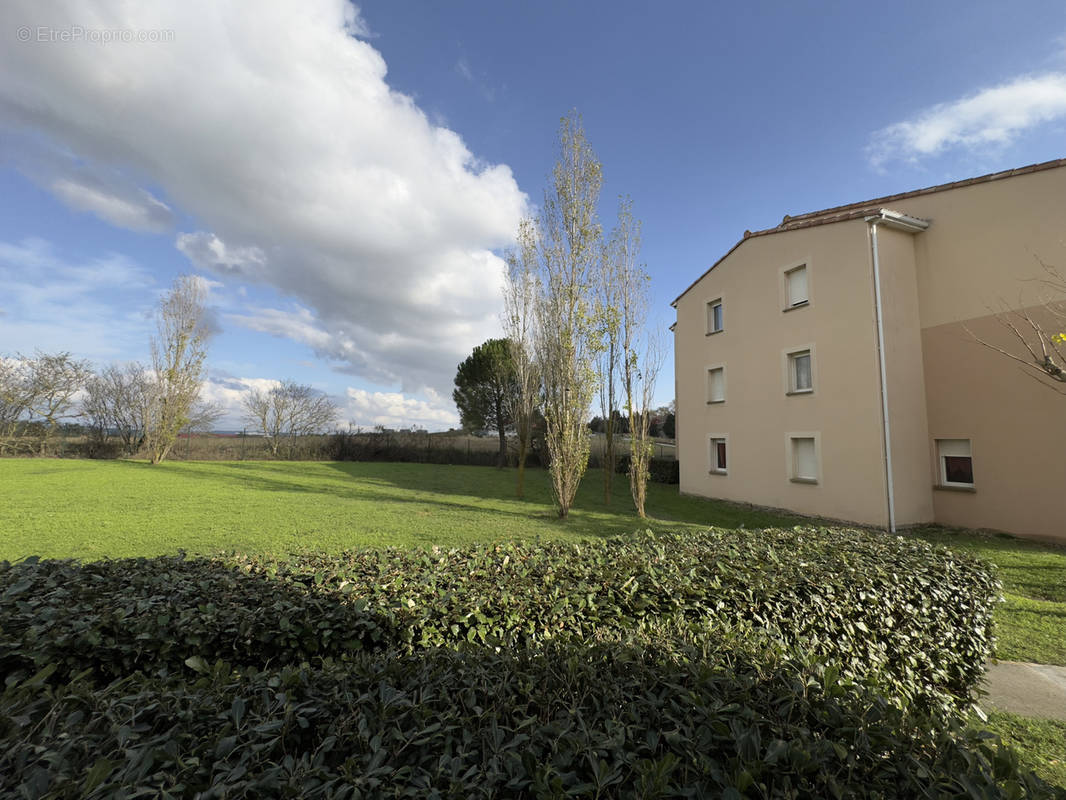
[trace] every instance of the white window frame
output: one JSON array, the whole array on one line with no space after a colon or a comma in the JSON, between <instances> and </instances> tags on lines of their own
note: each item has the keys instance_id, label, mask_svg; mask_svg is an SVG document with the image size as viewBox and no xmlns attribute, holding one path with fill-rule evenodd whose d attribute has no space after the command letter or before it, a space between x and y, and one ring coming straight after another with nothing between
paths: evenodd
<instances>
[{"instance_id":1,"label":"white window frame","mask_svg":"<svg viewBox=\"0 0 1066 800\"><path fill-rule=\"evenodd\" d=\"M786 312L806 307L811 304L813 295L811 277L812 279L811 259L807 258L787 264L779 269L779 296L782 312ZM802 267L805 271L806 283L806 300L793 305L791 301L789 275Z\"/></svg>"},{"instance_id":2,"label":"white window frame","mask_svg":"<svg viewBox=\"0 0 1066 800\"><path fill-rule=\"evenodd\" d=\"M971 476L973 473L973 447L971 438L961 437L939 437L934 440L937 464L938 485L943 487L969 489L975 489L975 482L952 482L947 479L947 457L966 457L970 459ZM962 450L961 443L965 443L966 453L956 452L945 452L945 450Z\"/></svg>"},{"instance_id":3,"label":"white window frame","mask_svg":"<svg viewBox=\"0 0 1066 800\"><path fill-rule=\"evenodd\" d=\"M822 459L819 432L791 432L786 434L785 440L786 460L786 473L790 481L797 484L818 485L822 482ZM803 476L799 474L796 462L795 440L808 439L813 440L815 468L815 476Z\"/></svg>"},{"instance_id":4,"label":"white window frame","mask_svg":"<svg viewBox=\"0 0 1066 800\"><path fill-rule=\"evenodd\" d=\"M705 374L705 387L706 401L708 405L719 404L726 402L727 385L726 382L726 370L724 364L713 364L706 367ZM721 380L722 394L721 398L717 399L712 396L711 385L711 373L717 370L721 370Z\"/></svg>"},{"instance_id":5,"label":"white window frame","mask_svg":"<svg viewBox=\"0 0 1066 800\"><path fill-rule=\"evenodd\" d=\"M707 336L724 332L724 298L720 297L706 301L705 310L706 317L705 322L706 334ZM714 316L713 309L716 307L720 308L721 327L714 328Z\"/></svg>"},{"instance_id":6,"label":"white window frame","mask_svg":"<svg viewBox=\"0 0 1066 800\"><path fill-rule=\"evenodd\" d=\"M813 343L787 348L782 352L783 383L786 396L813 394L818 383L816 372L816 349ZM796 384L795 357L808 355L810 359L810 388L800 389Z\"/></svg>"},{"instance_id":7,"label":"white window frame","mask_svg":"<svg viewBox=\"0 0 1066 800\"><path fill-rule=\"evenodd\" d=\"M707 437L708 473L714 475L728 475L729 464L732 460L728 434L720 433L710 433ZM726 452L726 467L717 467L717 444L720 442L724 444Z\"/></svg>"}]
</instances>

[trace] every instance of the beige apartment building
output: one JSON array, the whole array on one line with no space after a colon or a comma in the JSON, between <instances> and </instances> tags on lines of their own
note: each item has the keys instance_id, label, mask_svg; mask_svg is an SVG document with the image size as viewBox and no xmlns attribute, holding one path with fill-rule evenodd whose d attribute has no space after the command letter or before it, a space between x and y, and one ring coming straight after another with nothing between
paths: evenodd
<instances>
[{"instance_id":1,"label":"beige apartment building","mask_svg":"<svg viewBox=\"0 0 1066 800\"><path fill-rule=\"evenodd\" d=\"M995 316L1006 308L1040 309L1049 296L1041 261L1066 270L1066 159L791 217L772 229L750 232L674 301L678 456L681 491L893 529L932 522L1066 541L1066 396L979 340L1022 354L1021 344Z\"/></svg>"}]
</instances>

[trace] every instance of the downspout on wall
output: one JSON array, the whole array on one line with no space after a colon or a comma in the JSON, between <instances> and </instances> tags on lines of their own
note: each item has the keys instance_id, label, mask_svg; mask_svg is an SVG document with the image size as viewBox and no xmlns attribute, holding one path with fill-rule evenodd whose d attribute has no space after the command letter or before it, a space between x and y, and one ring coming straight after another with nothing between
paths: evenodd
<instances>
[{"instance_id":1,"label":"downspout on wall","mask_svg":"<svg viewBox=\"0 0 1066 800\"><path fill-rule=\"evenodd\" d=\"M883 439L885 458L886 491L888 526L891 533L896 533L895 495L894 488L890 421L883 318L883 308L880 271L880 263L877 234L879 225L913 234L926 230L931 222L886 209L880 209L878 213L865 218L869 226L870 233L875 301L877 344L881 390L881 404Z\"/></svg>"}]
</instances>

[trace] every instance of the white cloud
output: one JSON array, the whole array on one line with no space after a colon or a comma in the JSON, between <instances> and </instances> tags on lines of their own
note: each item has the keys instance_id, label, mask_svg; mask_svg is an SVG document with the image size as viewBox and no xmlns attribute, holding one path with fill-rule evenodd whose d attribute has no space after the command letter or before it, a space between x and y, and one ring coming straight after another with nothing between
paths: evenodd
<instances>
[{"instance_id":1,"label":"white cloud","mask_svg":"<svg viewBox=\"0 0 1066 800\"><path fill-rule=\"evenodd\" d=\"M229 247L216 235L202 232L179 234L176 240L176 247L197 267L223 273L242 274L255 278L255 269L265 262L265 254L257 247Z\"/></svg>"},{"instance_id":2,"label":"white cloud","mask_svg":"<svg viewBox=\"0 0 1066 800\"><path fill-rule=\"evenodd\" d=\"M267 391L280 384L277 380L259 378L237 377L221 374L211 374L201 385L200 401L218 406L222 411L222 416L214 427L221 430L232 430L241 429L246 424L244 418L243 399L249 391L256 389Z\"/></svg>"},{"instance_id":3,"label":"white cloud","mask_svg":"<svg viewBox=\"0 0 1066 800\"><path fill-rule=\"evenodd\" d=\"M252 330L300 342L312 348L321 355L328 357L330 350L341 343L324 330L320 328L316 319L309 309L301 307L293 311L265 308L251 308L248 313L231 313L226 315L226 320Z\"/></svg>"},{"instance_id":4,"label":"white cloud","mask_svg":"<svg viewBox=\"0 0 1066 800\"><path fill-rule=\"evenodd\" d=\"M348 388L344 396L335 398L340 408L338 424L350 423L356 427L369 428L379 425L392 428L420 427L430 430L446 429L458 425L459 420L450 403L437 393L431 391L421 398L400 393L371 391L363 389ZM244 418L243 402L248 392L254 389L266 392L280 383L276 380L263 378L239 377L216 372L211 374L201 386L201 400L219 406L224 414L215 427L219 429L241 429L248 423Z\"/></svg>"},{"instance_id":5,"label":"white cloud","mask_svg":"<svg viewBox=\"0 0 1066 800\"><path fill-rule=\"evenodd\" d=\"M433 392L427 393L429 401L399 393L373 392L362 389L348 388L344 412L353 424L360 427L373 427L379 425L391 428L421 427L430 430L439 430L458 426L459 419L450 403L446 404L441 396Z\"/></svg>"},{"instance_id":6,"label":"white cloud","mask_svg":"<svg viewBox=\"0 0 1066 800\"><path fill-rule=\"evenodd\" d=\"M137 231L159 232L169 229L173 223L173 215L170 208L142 188L123 196L111 189L70 178L61 178L53 181L50 188L59 197L70 206L78 210L91 212L114 225Z\"/></svg>"},{"instance_id":7,"label":"white cloud","mask_svg":"<svg viewBox=\"0 0 1066 800\"><path fill-rule=\"evenodd\" d=\"M936 155L949 148L977 149L982 147L1008 145L1024 132L1041 124L1066 116L1066 74L1052 73L1040 76L1026 76L1002 85L984 89L957 101L936 105L907 120L886 127L874 133L867 150L871 163L879 168L891 160L913 161Z\"/></svg>"},{"instance_id":8,"label":"white cloud","mask_svg":"<svg viewBox=\"0 0 1066 800\"><path fill-rule=\"evenodd\" d=\"M111 254L85 261L69 260L57 252L49 242L32 238L17 242L0 242L0 289L8 312L0 320L0 340L4 352L31 352L37 348L47 351L73 351L79 356L100 361L143 357L152 324L150 318L156 287L150 273L123 255Z\"/></svg>"},{"instance_id":9,"label":"white cloud","mask_svg":"<svg viewBox=\"0 0 1066 800\"><path fill-rule=\"evenodd\" d=\"M507 166L480 163L455 132L430 122L411 98L389 89L383 56L364 40L367 30L356 8L343 0L263 0L251 15L243 3L202 0L162 5L106 1L88 6L75 0L47 4L21 0L3 5L4 28L70 27L175 31L171 41L150 43L9 43L0 49L0 124L17 140L49 148L47 184L68 201L125 227L150 226L150 202L142 217L134 201L152 201L198 221L193 231L180 231L175 244L196 266L270 285L296 301L311 317L298 327L275 320L272 332L314 342L347 372L414 391L449 388L456 364L481 340L497 334L503 262L491 251L509 242L527 203ZM78 179L87 172L102 177L100 186ZM150 194L128 192L127 182Z\"/></svg>"}]
</instances>

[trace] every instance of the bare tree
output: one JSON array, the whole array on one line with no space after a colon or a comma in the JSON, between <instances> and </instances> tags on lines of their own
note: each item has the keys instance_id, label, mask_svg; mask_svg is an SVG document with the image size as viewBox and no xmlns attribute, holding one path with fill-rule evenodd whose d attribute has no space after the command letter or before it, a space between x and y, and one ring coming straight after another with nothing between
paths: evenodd
<instances>
[{"instance_id":1,"label":"bare tree","mask_svg":"<svg viewBox=\"0 0 1066 800\"><path fill-rule=\"evenodd\" d=\"M74 404L73 396L84 387L92 374L88 361L74 359L68 351L51 354L38 351L33 359L23 359L27 364L32 396L28 409L52 428L57 427L58 421L68 415Z\"/></svg>"},{"instance_id":2,"label":"bare tree","mask_svg":"<svg viewBox=\"0 0 1066 800\"><path fill-rule=\"evenodd\" d=\"M21 358L0 357L0 454L17 450L16 436L20 424L28 414L33 401L33 394L27 361Z\"/></svg>"},{"instance_id":3,"label":"bare tree","mask_svg":"<svg viewBox=\"0 0 1066 800\"><path fill-rule=\"evenodd\" d=\"M187 421L178 434L186 438L186 460L191 457L192 438L196 435L210 432L218 421L224 414L224 408L219 404L197 400L190 411Z\"/></svg>"},{"instance_id":4,"label":"bare tree","mask_svg":"<svg viewBox=\"0 0 1066 800\"><path fill-rule=\"evenodd\" d=\"M648 290L650 278L638 263L640 248L640 223L632 216L632 202L627 198L620 203L617 226L612 237L612 248L615 264L615 280L617 284L623 391L630 431L630 489L638 516L645 517L646 488L653 449L649 425L656 379L663 363L663 349L659 337L648 333L646 328L649 303Z\"/></svg>"},{"instance_id":5,"label":"bare tree","mask_svg":"<svg viewBox=\"0 0 1066 800\"><path fill-rule=\"evenodd\" d=\"M134 362L123 366L115 364L107 366L91 379L86 386L86 395L82 402L82 415L87 421L93 436L100 442L105 441L112 432L117 436L125 453L134 454L143 443L148 422L152 392L149 370L141 363Z\"/></svg>"},{"instance_id":6,"label":"bare tree","mask_svg":"<svg viewBox=\"0 0 1066 800\"><path fill-rule=\"evenodd\" d=\"M28 412L40 418L45 424L45 435L41 442L41 453L44 454L48 440L57 431L60 420L68 416L74 406L74 397L86 384L93 373L88 361L74 359L68 351L50 354L37 351L34 358L21 358L25 364L29 390Z\"/></svg>"},{"instance_id":7,"label":"bare tree","mask_svg":"<svg viewBox=\"0 0 1066 800\"><path fill-rule=\"evenodd\" d=\"M297 438L325 431L336 422L339 411L337 405L326 395L308 386L287 380L265 391L253 388L243 399L245 417L251 426L267 438L273 458L279 457L283 441L287 442L287 456L292 459Z\"/></svg>"},{"instance_id":8,"label":"bare tree","mask_svg":"<svg viewBox=\"0 0 1066 800\"><path fill-rule=\"evenodd\" d=\"M152 464L157 464L165 459L174 445L179 433L189 425L193 408L199 397L203 376L208 342L212 333L206 306L207 290L204 280L196 276L185 275L179 277L161 301L156 313L157 334L151 341L153 375L149 421L146 439Z\"/></svg>"},{"instance_id":9,"label":"bare tree","mask_svg":"<svg viewBox=\"0 0 1066 800\"><path fill-rule=\"evenodd\" d=\"M968 331L975 341L1022 365L1025 371L1045 385L1066 395L1066 277L1056 267L1036 258L1046 275L1036 280L1040 290L1039 303L1027 306L1020 301L1014 308L1004 306L995 315L996 320L1009 332L1016 346L1008 348Z\"/></svg>"},{"instance_id":10,"label":"bare tree","mask_svg":"<svg viewBox=\"0 0 1066 800\"><path fill-rule=\"evenodd\" d=\"M535 345L537 337L536 316L536 304L539 291L537 272L537 228L531 220L523 220L520 224L516 248L508 255L508 269L504 291L505 310L504 326L510 346L514 372L515 392L507 398L510 414L515 430L518 448L516 494L521 499L524 495L524 480L526 460L531 446L534 422L540 403L540 375L535 359Z\"/></svg>"},{"instance_id":11,"label":"bare tree","mask_svg":"<svg viewBox=\"0 0 1066 800\"><path fill-rule=\"evenodd\" d=\"M225 410L221 405L217 403L198 400L194 405L190 413L188 422L181 432L191 434L198 434L207 433L213 430L218 421L224 416Z\"/></svg>"},{"instance_id":12,"label":"bare tree","mask_svg":"<svg viewBox=\"0 0 1066 800\"><path fill-rule=\"evenodd\" d=\"M593 291L600 260L602 234L596 208L602 181L602 168L585 137L580 117L575 112L562 119L559 132L559 158L554 168L552 188L547 191L537 223L536 250L542 285L537 304L537 335L536 356L543 387L543 410L546 426L545 442L551 459L550 470L559 517L566 518L587 465L590 446L587 423L597 384L597 358L599 346Z\"/></svg>"},{"instance_id":13,"label":"bare tree","mask_svg":"<svg viewBox=\"0 0 1066 800\"><path fill-rule=\"evenodd\" d=\"M601 340L598 369L600 380L598 392L601 412L604 423L604 449L603 453L604 491L604 500L609 506L616 461L616 446L615 442L618 381L621 354L620 325L621 286L620 281L621 258L619 237L617 229L603 247L595 288L595 307Z\"/></svg>"}]
</instances>

